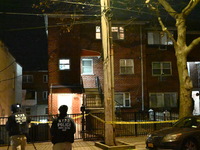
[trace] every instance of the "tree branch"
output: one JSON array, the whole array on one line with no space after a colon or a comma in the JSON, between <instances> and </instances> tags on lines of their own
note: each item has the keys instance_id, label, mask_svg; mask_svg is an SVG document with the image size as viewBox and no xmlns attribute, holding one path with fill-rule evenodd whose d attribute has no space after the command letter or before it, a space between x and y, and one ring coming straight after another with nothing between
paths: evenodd
<instances>
[{"instance_id":1,"label":"tree branch","mask_svg":"<svg viewBox=\"0 0 200 150\"><path fill-rule=\"evenodd\" d=\"M176 15L177 13L166 0L158 0L159 2L165 9L173 18L176 18Z\"/></svg>"},{"instance_id":2,"label":"tree branch","mask_svg":"<svg viewBox=\"0 0 200 150\"><path fill-rule=\"evenodd\" d=\"M194 39L187 48L186 51L188 55L190 51L196 46L200 43L200 37L199 37L195 39Z\"/></svg>"},{"instance_id":3,"label":"tree branch","mask_svg":"<svg viewBox=\"0 0 200 150\"><path fill-rule=\"evenodd\" d=\"M160 16L159 18L158 16L158 20L160 24L163 31L166 32L169 37L173 42L176 47L177 43L172 34L173 33L170 33L168 29L167 30L167 26L166 28L162 21Z\"/></svg>"},{"instance_id":4,"label":"tree branch","mask_svg":"<svg viewBox=\"0 0 200 150\"><path fill-rule=\"evenodd\" d=\"M190 1L186 7L182 10L182 13L186 16L190 14L190 13L193 9L200 1L200 0L190 0Z\"/></svg>"}]
</instances>

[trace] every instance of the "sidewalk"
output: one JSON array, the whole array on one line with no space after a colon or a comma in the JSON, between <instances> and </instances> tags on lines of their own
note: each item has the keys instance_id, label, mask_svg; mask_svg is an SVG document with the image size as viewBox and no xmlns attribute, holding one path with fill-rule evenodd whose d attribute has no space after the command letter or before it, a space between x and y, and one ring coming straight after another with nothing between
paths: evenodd
<instances>
[{"instance_id":1,"label":"sidewalk","mask_svg":"<svg viewBox=\"0 0 200 150\"><path fill-rule=\"evenodd\" d=\"M116 138L116 140L117 140L131 144L135 145L136 147L136 149L134 150L146 150L145 145L145 140L146 136L142 136L134 137L136 136L132 136L130 137L124 137ZM98 142L96 141L87 141L79 140L75 140L75 142L73 144L73 150L100 150L102 149L95 146L95 142ZM35 146L37 150L50 150L52 149L52 145L51 142L46 142L42 143L34 143ZM27 150L35 150L33 144L28 144L27 146ZM0 150L7 150L8 147L0 147ZM8 149L11 150L11 147Z\"/></svg>"}]
</instances>

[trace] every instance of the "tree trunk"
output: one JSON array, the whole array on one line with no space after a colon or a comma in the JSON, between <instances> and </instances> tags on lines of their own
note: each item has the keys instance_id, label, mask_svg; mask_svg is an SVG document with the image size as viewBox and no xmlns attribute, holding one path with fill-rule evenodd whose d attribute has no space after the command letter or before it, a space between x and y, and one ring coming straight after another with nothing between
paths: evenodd
<instances>
[{"instance_id":1,"label":"tree trunk","mask_svg":"<svg viewBox=\"0 0 200 150\"><path fill-rule=\"evenodd\" d=\"M177 64L178 71L179 75L180 93L179 112L179 118L186 117L184 116L192 115L193 105L193 101L191 96L193 85L188 73L187 62L187 56L189 52L186 43L186 31L185 18L183 14L178 14L176 15L176 19L177 35L177 42L174 46L176 52Z\"/></svg>"},{"instance_id":2,"label":"tree trunk","mask_svg":"<svg viewBox=\"0 0 200 150\"><path fill-rule=\"evenodd\" d=\"M187 63L187 57L185 55L181 54L179 55L177 55L177 64L179 76L180 87L180 91L179 114L179 118L181 118L187 116L192 115L193 105L193 101L191 96L193 85L192 87L192 82L188 74ZM178 47L180 48L183 52L183 48Z\"/></svg>"}]
</instances>

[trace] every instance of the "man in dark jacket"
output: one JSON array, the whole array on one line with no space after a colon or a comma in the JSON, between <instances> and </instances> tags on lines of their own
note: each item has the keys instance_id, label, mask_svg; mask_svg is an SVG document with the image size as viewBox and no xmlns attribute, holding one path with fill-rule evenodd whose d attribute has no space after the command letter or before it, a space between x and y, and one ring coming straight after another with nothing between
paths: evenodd
<instances>
[{"instance_id":1,"label":"man in dark jacket","mask_svg":"<svg viewBox=\"0 0 200 150\"><path fill-rule=\"evenodd\" d=\"M25 150L25 149L27 142L27 136L29 131L28 127L31 120L30 119L25 113L21 112L21 105L19 104L13 104L12 106L11 104L11 109L12 113L8 118L8 120L6 124L6 128L9 133L11 145L12 146L12 150Z\"/></svg>"},{"instance_id":2,"label":"man in dark jacket","mask_svg":"<svg viewBox=\"0 0 200 150\"><path fill-rule=\"evenodd\" d=\"M76 131L76 127L74 122L73 119L67 116L68 106L64 105L63 105L59 107L59 111L60 113L58 117L53 121L50 131L51 131L51 139L53 144L53 150L72 150L72 144L74 141L74 135Z\"/></svg>"}]
</instances>

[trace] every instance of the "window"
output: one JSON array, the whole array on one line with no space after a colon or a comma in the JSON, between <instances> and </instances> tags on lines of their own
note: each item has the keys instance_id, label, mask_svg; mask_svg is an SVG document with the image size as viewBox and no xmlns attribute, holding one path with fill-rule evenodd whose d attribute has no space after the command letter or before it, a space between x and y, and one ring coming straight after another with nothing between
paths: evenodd
<instances>
[{"instance_id":1,"label":"window","mask_svg":"<svg viewBox=\"0 0 200 150\"><path fill-rule=\"evenodd\" d=\"M100 26L96 26L96 39L101 39L101 30Z\"/></svg>"},{"instance_id":2,"label":"window","mask_svg":"<svg viewBox=\"0 0 200 150\"><path fill-rule=\"evenodd\" d=\"M43 82L46 83L48 82L48 75L43 75Z\"/></svg>"},{"instance_id":3,"label":"window","mask_svg":"<svg viewBox=\"0 0 200 150\"><path fill-rule=\"evenodd\" d=\"M172 75L171 62L152 62L152 75L155 76L168 76Z\"/></svg>"},{"instance_id":4,"label":"window","mask_svg":"<svg viewBox=\"0 0 200 150\"><path fill-rule=\"evenodd\" d=\"M130 107L131 102L130 101L130 93L126 92L125 93L117 92L115 94L115 106L118 107Z\"/></svg>"},{"instance_id":5,"label":"window","mask_svg":"<svg viewBox=\"0 0 200 150\"><path fill-rule=\"evenodd\" d=\"M26 92L26 96L25 99L28 100L36 100L36 91L31 90L27 90Z\"/></svg>"},{"instance_id":6,"label":"window","mask_svg":"<svg viewBox=\"0 0 200 150\"><path fill-rule=\"evenodd\" d=\"M48 108L45 108L45 114L48 114Z\"/></svg>"},{"instance_id":7,"label":"window","mask_svg":"<svg viewBox=\"0 0 200 150\"><path fill-rule=\"evenodd\" d=\"M164 108L177 107L177 93L173 92L171 93L151 93L149 94L150 102L150 108Z\"/></svg>"},{"instance_id":8,"label":"window","mask_svg":"<svg viewBox=\"0 0 200 150\"><path fill-rule=\"evenodd\" d=\"M60 59L59 62L59 70L69 70L70 68L70 59Z\"/></svg>"},{"instance_id":9,"label":"window","mask_svg":"<svg viewBox=\"0 0 200 150\"><path fill-rule=\"evenodd\" d=\"M122 27L111 27L112 34L113 40L123 40L124 38L124 28Z\"/></svg>"},{"instance_id":10,"label":"window","mask_svg":"<svg viewBox=\"0 0 200 150\"><path fill-rule=\"evenodd\" d=\"M111 29L113 40L124 40L124 28L123 27L115 26L116 27L111 27ZM101 39L101 27L100 26L96 26L96 39Z\"/></svg>"},{"instance_id":11,"label":"window","mask_svg":"<svg viewBox=\"0 0 200 150\"><path fill-rule=\"evenodd\" d=\"M33 75L23 75L23 83L32 83L33 81Z\"/></svg>"},{"instance_id":12,"label":"window","mask_svg":"<svg viewBox=\"0 0 200 150\"><path fill-rule=\"evenodd\" d=\"M120 74L134 74L134 60L132 59L120 59Z\"/></svg>"},{"instance_id":13,"label":"window","mask_svg":"<svg viewBox=\"0 0 200 150\"><path fill-rule=\"evenodd\" d=\"M82 74L85 75L89 75L93 74L93 60L91 59L82 59Z\"/></svg>"},{"instance_id":14,"label":"window","mask_svg":"<svg viewBox=\"0 0 200 150\"><path fill-rule=\"evenodd\" d=\"M48 91L43 91L43 100L47 100L48 98Z\"/></svg>"},{"instance_id":15,"label":"window","mask_svg":"<svg viewBox=\"0 0 200 150\"><path fill-rule=\"evenodd\" d=\"M168 37L166 32L160 31L149 31L148 34L148 44L151 45L173 45L173 44L172 40Z\"/></svg>"}]
</instances>

